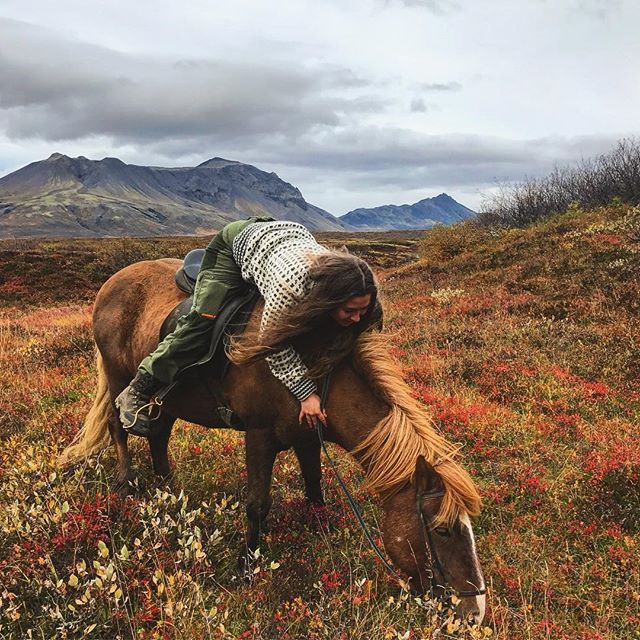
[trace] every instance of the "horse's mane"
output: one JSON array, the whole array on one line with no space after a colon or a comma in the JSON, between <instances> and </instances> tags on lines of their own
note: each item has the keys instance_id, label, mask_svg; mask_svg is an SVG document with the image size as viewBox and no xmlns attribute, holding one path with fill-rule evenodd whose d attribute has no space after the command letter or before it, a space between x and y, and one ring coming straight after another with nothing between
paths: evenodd
<instances>
[{"instance_id":1,"label":"horse's mane","mask_svg":"<svg viewBox=\"0 0 640 640\"><path fill-rule=\"evenodd\" d=\"M437 469L446 488L439 512L434 521L435 527L443 524L452 525L463 514L477 515L480 510L480 496L470 476L455 460L456 448L437 431L424 408L412 395L399 366L389 354L386 341L380 334L366 333L361 336L354 351L353 364L357 370L390 407L390 411L352 453L359 453L362 461L368 469L365 486L385 500L392 496L413 479L417 459L420 454Z\"/></svg>"}]
</instances>

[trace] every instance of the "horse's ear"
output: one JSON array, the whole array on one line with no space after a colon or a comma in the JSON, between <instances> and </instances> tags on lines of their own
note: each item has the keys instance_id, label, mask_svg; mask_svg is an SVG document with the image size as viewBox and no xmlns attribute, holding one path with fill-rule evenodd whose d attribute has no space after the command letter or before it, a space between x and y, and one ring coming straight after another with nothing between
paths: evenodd
<instances>
[{"instance_id":1,"label":"horse's ear","mask_svg":"<svg viewBox=\"0 0 640 640\"><path fill-rule=\"evenodd\" d=\"M350 252L347 246L343 244L342 246L337 249L337 250L339 253L350 254Z\"/></svg>"},{"instance_id":2,"label":"horse's ear","mask_svg":"<svg viewBox=\"0 0 640 640\"><path fill-rule=\"evenodd\" d=\"M414 479L418 494L426 495L432 493L438 493L444 491L444 486L441 477L432 465L421 455L417 459Z\"/></svg>"}]
</instances>

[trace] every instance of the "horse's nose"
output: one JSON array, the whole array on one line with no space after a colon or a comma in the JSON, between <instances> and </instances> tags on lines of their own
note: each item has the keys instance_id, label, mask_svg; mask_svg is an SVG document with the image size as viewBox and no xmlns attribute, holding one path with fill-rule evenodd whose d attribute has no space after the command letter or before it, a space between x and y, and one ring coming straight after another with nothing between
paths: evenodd
<instances>
[{"instance_id":1,"label":"horse's nose","mask_svg":"<svg viewBox=\"0 0 640 640\"><path fill-rule=\"evenodd\" d=\"M456 605L455 612L457 616L463 620L470 620L474 624L479 625L484 620L486 597L485 595L480 595L476 596L466 597L461 598L460 602Z\"/></svg>"}]
</instances>

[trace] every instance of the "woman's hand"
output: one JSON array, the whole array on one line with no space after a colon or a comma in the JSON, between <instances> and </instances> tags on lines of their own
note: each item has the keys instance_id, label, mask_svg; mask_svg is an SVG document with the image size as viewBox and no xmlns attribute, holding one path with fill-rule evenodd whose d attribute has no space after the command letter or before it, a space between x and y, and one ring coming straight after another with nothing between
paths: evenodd
<instances>
[{"instance_id":1,"label":"woman's hand","mask_svg":"<svg viewBox=\"0 0 640 640\"><path fill-rule=\"evenodd\" d=\"M299 423L302 424L305 419L308 425L311 429L315 429L315 419L320 420L326 428L326 422L327 416L326 412L321 409L321 404L319 394L313 394L301 402L301 410L299 416Z\"/></svg>"}]
</instances>

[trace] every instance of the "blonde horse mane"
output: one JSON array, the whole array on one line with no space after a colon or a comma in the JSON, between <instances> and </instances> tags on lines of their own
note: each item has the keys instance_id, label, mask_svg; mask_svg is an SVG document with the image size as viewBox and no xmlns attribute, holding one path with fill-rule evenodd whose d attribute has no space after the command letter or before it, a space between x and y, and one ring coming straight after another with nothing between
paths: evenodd
<instances>
[{"instance_id":1,"label":"blonde horse mane","mask_svg":"<svg viewBox=\"0 0 640 640\"><path fill-rule=\"evenodd\" d=\"M389 355L386 339L379 334L366 333L360 338L354 352L354 365L372 387L390 406L390 411L352 453L360 453L361 460L368 470L365 486L385 500L392 496L413 479L418 456L422 454L430 464L436 467L446 489L439 512L434 521L434 526L451 525L463 514L476 515L480 512L481 501L478 491L469 475L455 460L457 448L446 440L436 429L424 408L412 395L399 366Z\"/></svg>"}]
</instances>

